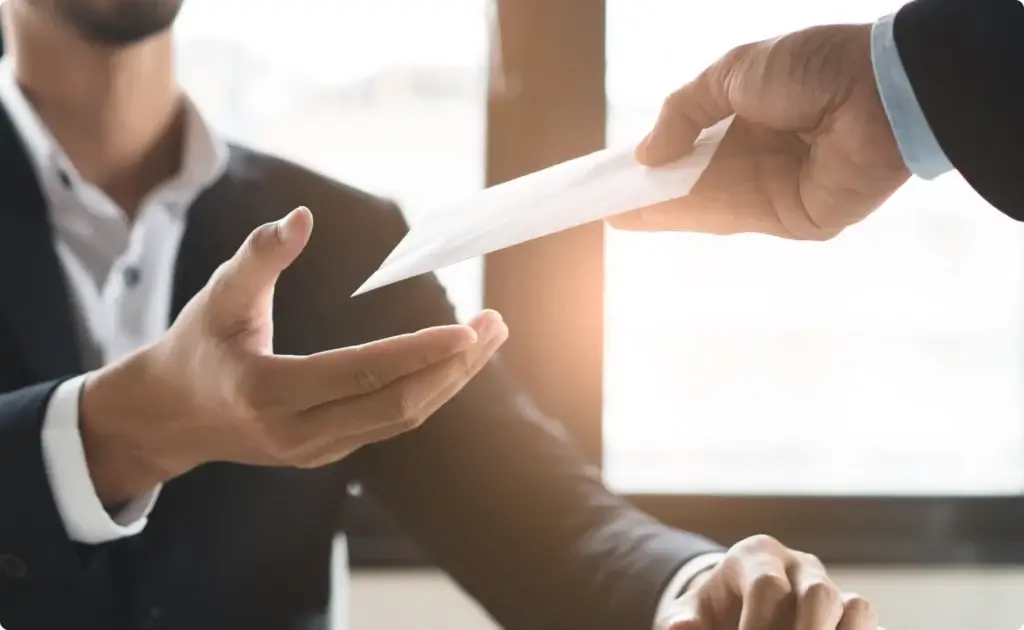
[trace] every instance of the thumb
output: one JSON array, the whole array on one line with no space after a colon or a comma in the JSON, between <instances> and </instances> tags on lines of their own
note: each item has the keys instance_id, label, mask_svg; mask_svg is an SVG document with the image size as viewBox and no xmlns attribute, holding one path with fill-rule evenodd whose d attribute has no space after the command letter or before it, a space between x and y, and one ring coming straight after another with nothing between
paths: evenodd
<instances>
[{"instance_id":1,"label":"thumb","mask_svg":"<svg viewBox=\"0 0 1024 630\"><path fill-rule=\"evenodd\" d=\"M272 288L278 277L300 254L309 240L314 219L307 208L301 207L294 210L281 220L262 225L253 231L231 259L220 267L216 283L219 297L233 303L245 303L256 299L262 294Z\"/></svg>"},{"instance_id":2,"label":"thumb","mask_svg":"<svg viewBox=\"0 0 1024 630\"><path fill-rule=\"evenodd\" d=\"M747 55L749 45L731 51L706 69L695 79L674 92L665 100L653 129L636 147L635 157L641 164L655 166L675 160L689 152L701 132L733 114L734 110L729 98L729 85L734 82L742 61Z\"/></svg>"}]
</instances>

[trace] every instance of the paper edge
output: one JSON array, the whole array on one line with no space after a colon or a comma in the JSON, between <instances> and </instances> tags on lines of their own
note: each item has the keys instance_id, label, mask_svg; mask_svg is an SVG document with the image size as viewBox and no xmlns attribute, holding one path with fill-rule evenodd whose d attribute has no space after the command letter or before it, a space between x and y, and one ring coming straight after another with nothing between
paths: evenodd
<instances>
[{"instance_id":1,"label":"paper edge","mask_svg":"<svg viewBox=\"0 0 1024 630\"><path fill-rule=\"evenodd\" d=\"M387 286L428 273L432 273L458 263L453 263L428 271L418 273L394 280L382 279L378 277L386 264L397 262L392 260L395 254L400 250L403 243L408 240L411 230L403 238L388 254L378 267L363 284L351 294L350 298L357 297ZM708 157L708 165L713 158L717 149L734 120L735 115L731 115L703 130L694 143L695 151L700 145L715 144L715 150ZM621 147L606 147L596 151L564 161L546 168L522 176L497 185L498 187L513 183L537 173L542 172L578 160L591 157L599 153L621 150ZM670 168L674 165L685 161L693 155L694 151L669 164L664 165L664 168ZM466 196L466 201L482 191L478 191ZM579 226L574 226L550 233L553 234L571 229ZM461 205L462 201L452 204L449 208ZM522 243L517 243L504 248L513 247ZM594 220L605 221L607 217ZM523 241L535 240L541 236Z\"/></svg>"}]
</instances>

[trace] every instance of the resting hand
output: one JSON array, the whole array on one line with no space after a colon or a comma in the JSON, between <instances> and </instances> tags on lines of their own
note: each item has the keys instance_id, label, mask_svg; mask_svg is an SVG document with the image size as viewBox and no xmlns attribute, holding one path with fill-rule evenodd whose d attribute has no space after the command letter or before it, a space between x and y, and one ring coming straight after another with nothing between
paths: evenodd
<instances>
[{"instance_id":1,"label":"resting hand","mask_svg":"<svg viewBox=\"0 0 1024 630\"><path fill-rule=\"evenodd\" d=\"M683 596L676 600L659 622L657 630L879 630L876 618L867 601L854 594L842 593L830 579L821 563L813 556L791 550L768 536L754 536L733 546L719 565L696 578Z\"/></svg>"}]
</instances>

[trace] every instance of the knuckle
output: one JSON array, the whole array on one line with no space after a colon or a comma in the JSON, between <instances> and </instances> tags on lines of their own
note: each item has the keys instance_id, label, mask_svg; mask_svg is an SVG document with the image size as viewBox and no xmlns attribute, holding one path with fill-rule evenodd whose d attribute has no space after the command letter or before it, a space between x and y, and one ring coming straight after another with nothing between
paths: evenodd
<instances>
[{"instance_id":1,"label":"knuckle","mask_svg":"<svg viewBox=\"0 0 1024 630\"><path fill-rule=\"evenodd\" d=\"M209 291L215 295L223 295L233 293L238 283L235 271L238 263L233 260L228 260L221 263L213 273L207 286Z\"/></svg>"},{"instance_id":2,"label":"knuckle","mask_svg":"<svg viewBox=\"0 0 1024 630\"><path fill-rule=\"evenodd\" d=\"M223 285L230 280L231 261L227 260L219 264L211 276L211 284L216 286Z\"/></svg>"},{"instance_id":3,"label":"knuckle","mask_svg":"<svg viewBox=\"0 0 1024 630\"><path fill-rule=\"evenodd\" d=\"M858 594L849 594L843 604L844 618L848 616L858 621L865 620L874 620L876 616L870 601Z\"/></svg>"},{"instance_id":4,"label":"knuckle","mask_svg":"<svg viewBox=\"0 0 1024 630\"><path fill-rule=\"evenodd\" d=\"M418 428L422 423L422 418L415 415L409 415L409 416L401 418L397 424L398 433L404 433Z\"/></svg>"},{"instance_id":5,"label":"knuckle","mask_svg":"<svg viewBox=\"0 0 1024 630\"><path fill-rule=\"evenodd\" d=\"M475 359L479 356L475 353L465 353L449 359L435 378L433 385L434 393L438 393L448 390L452 385L467 380L474 368Z\"/></svg>"},{"instance_id":6,"label":"knuckle","mask_svg":"<svg viewBox=\"0 0 1024 630\"><path fill-rule=\"evenodd\" d=\"M401 392L393 398L392 418L399 426L416 425L419 405L418 405L411 394L407 392Z\"/></svg>"},{"instance_id":7,"label":"knuckle","mask_svg":"<svg viewBox=\"0 0 1024 630\"><path fill-rule=\"evenodd\" d=\"M776 553L783 548L782 544L775 538L766 534L759 534L750 537L737 544L738 549L755 553Z\"/></svg>"},{"instance_id":8,"label":"knuckle","mask_svg":"<svg viewBox=\"0 0 1024 630\"><path fill-rule=\"evenodd\" d=\"M741 570L743 563L741 557L731 552L724 557L719 566L721 571L727 575L735 577Z\"/></svg>"},{"instance_id":9,"label":"knuckle","mask_svg":"<svg viewBox=\"0 0 1024 630\"><path fill-rule=\"evenodd\" d=\"M359 391L368 393L380 390L384 387L384 380L377 369L372 366L361 366L355 373L354 377L356 385Z\"/></svg>"},{"instance_id":10,"label":"knuckle","mask_svg":"<svg viewBox=\"0 0 1024 630\"><path fill-rule=\"evenodd\" d=\"M481 354L477 352L465 352L457 356L453 361L453 366L447 375L447 382L455 382L463 380L473 373L477 366L478 362L482 360Z\"/></svg>"},{"instance_id":11,"label":"knuckle","mask_svg":"<svg viewBox=\"0 0 1024 630\"><path fill-rule=\"evenodd\" d=\"M798 560L803 564L818 570L824 571L824 564L818 556L810 553L800 552L796 552L795 555Z\"/></svg>"},{"instance_id":12,"label":"knuckle","mask_svg":"<svg viewBox=\"0 0 1024 630\"><path fill-rule=\"evenodd\" d=\"M739 67L749 58L751 54L761 46L762 42L748 42L732 48L724 55L716 65L725 72Z\"/></svg>"},{"instance_id":13,"label":"knuckle","mask_svg":"<svg viewBox=\"0 0 1024 630\"><path fill-rule=\"evenodd\" d=\"M411 356L409 360L410 371L418 371L439 363L443 360L444 356L432 352L427 350L422 350Z\"/></svg>"},{"instance_id":14,"label":"knuckle","mask_svg":"<svg viewBox=\"0 0 1024 630\"><path fill-rule=\"evenodd\" d=\"M663 112L672 112L681 106L687 95L687 85L674 91L664 98L662 102L661 108Z\"/></svg>"},{"instance_id":15,"label":"knuckle","mask_svg":"<svg viewBox=\"0 0 1024 630\"><path fill-rule=\"evenodd\" d=\"M264 223L250 233L242 245L243 255L249 255L258 254L272 239L276 238L276 227L275 223Z\"/></svg>"},{"instance_id":16,"label":"knuckle","mask_svg":"<svg viewBox=\"0 0 1024 630\"><path fill-rule=\"evenodd\" d=\"M840 594L835 586L823 580L818 580L809 584L806 588L803 598L810 606L820 609L829 609L839 606L841 602Z\"/></svg>"},{"instance_id":17,"label":"knuckle","mask_svg":"<svg viewBox=\"0 0 1024 630\"><path fill-rule=\"evenodd\" d=\"M746 43L733 48L723 55L704 72L699 75L696 80L704 89L707 94L715 101L715 105L719 107L726 105L735 82L741 76L744 65L759 44L755 43Z\"/></svg>"},{"instance_id":18,"label":"knuckle","mask_svg":"<svg viewBox=\"0 0 1024 630\"><path fill-rule=\"evenodd\" d=\"M781 575L774 573L761 573L754 578L751 582L749 596L753 599L764 601L775 601L780 600L786 596L791 592L791 587L788 579Z\"/></svg>"}]
</instances>

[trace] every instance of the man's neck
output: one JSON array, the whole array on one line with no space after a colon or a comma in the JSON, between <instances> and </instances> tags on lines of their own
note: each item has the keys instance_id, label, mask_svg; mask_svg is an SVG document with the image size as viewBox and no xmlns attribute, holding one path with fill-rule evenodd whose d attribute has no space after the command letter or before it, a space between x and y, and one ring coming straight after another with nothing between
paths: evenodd
<instances>
[{"instance_id":1,"label":"man's neck","mask_svg":"<svg viewBox=\"0 0 1024 630\"><path fill-rule=\"evenodd\" d=\"M148 192L180 170L184 139L184 118L180 92L174 81L170 34L166 33L132 46L116 49L100 47L48 22L28 8L18 9L23 3L9 3L4 25L12 36L12 55L17 80L51 133L84 179L100 187L132 217Z\"/></svg>"}]
</instances>

